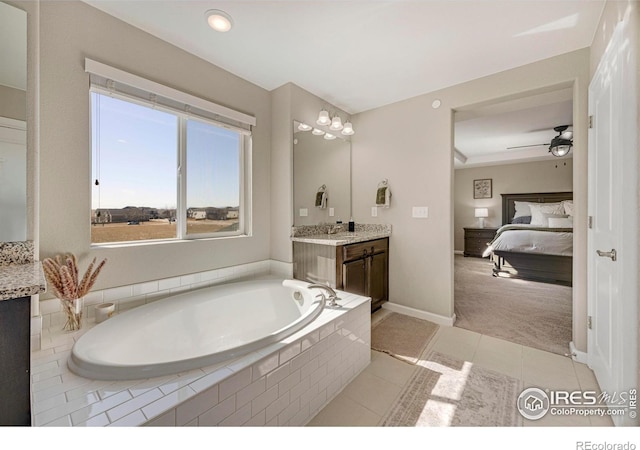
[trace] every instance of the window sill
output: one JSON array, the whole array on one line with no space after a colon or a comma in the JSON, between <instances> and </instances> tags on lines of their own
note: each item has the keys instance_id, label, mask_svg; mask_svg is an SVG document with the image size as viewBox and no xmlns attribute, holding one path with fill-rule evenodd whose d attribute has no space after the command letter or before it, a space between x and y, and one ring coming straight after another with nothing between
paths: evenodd
<instances>
[{"instance_id":1,"label":"window sill","mask_svg":"<svg viewBox=\"0 0 640 450\"><path fill-rule=\"evenodd\" d=\"M188 242L201 242L218 241L224 239L231 239L252 237L252 234L237 234L235 235L218 236L196 237L179 239L179 238L137 241L105 243L95 243L90 244L90 249L106 249L121 248L138 247L156 245L165 245L178 244Z\"/></svg>"}]
</instances>

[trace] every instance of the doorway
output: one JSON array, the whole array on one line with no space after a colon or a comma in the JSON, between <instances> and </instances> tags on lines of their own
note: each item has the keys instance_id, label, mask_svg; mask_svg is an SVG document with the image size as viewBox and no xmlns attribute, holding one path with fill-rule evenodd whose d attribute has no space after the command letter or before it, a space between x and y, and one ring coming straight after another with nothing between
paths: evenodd
<instances>
[{"instance_id":1,"label":"doorway","mask_svg":"<svg viewBox=\"0 0 640 450\"><path fill-rule=\"evenodd\" d=\"M562 200L536 196L535 201L544 201L546 206L557 205L552 215L567 218L564 201L571 201L573 188L573 152L561 158L549 153L549 143L558 133L554 128L564 124L571 133L573 121L573 88L569 84L456 111L454 118L455 167L454 172L454 296L455 326L568 357L573 334L573 292L571 286L525 270L536 255L526 255L522 267L513 263L510 272L496 271L497 257L486 247L500 231L505 245L513 246L511 256L519 255L518 244L528 252L541 246L536 240L544 238L548 248L543 256L557 253L567 262L571 274L573 234L565 222L562 239L553 230L535 231L537 236L524 237L525 230L503 232L501 227L514 221L513 208L508 214L505 209L511 194L562 194ZM486 183L489 190L478 192L478 183ZM553 238L562 241L557 243L551 248Z\"/></svg>"}]
</instances>

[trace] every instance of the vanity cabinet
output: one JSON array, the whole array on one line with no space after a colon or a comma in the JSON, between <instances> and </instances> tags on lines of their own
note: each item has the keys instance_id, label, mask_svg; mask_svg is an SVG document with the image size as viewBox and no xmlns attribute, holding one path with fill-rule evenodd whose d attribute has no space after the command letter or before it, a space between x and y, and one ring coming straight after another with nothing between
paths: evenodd
<instances>
[{"instance_id":1,"label":"vanity cabinet","mask_svg":"<svg viewBox=\"0 0 640 450\"><path fill-rule=\"evenodd\" d=\"M339 250L337 270L340 272L336 279L342 282L337 288L349 292L371 297L372 303L372 311L378 309L388 298L388 238L341 246Z\"/></svg>"},{"instance_id":2,"label":"vanity cabinet","mask_svg":"<svg viewBox=\"0 0 640 450\"><path fill-rule=\"evenodd\" d=\"M388 299L389 253L388 237L349 244L333 246L303 242L294 242L293 250L294 262L294 278L314 283L328 284L333 288L360 295L371 297L371 304L372 312L377 309Z\"/></svg>"},{"instance_id":3,"label":"vanity cabinet","mask_svg":"<svg viewBox=\"0 0 640 450\"><path fill-rule=\"evenodd\" d=\"M1 366L0 375L0 426L31 426L30 398L30 296L13 299L0 301L0 362Z\"/></svg>"}]
</instances>

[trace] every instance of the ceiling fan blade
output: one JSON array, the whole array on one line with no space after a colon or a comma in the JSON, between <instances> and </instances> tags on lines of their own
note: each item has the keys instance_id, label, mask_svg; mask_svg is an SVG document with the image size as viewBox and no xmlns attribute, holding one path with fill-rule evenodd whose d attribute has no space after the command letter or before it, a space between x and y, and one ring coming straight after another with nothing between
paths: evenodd
<instances>
[{"instance_id":1,"label":"ceiling fan blade","mask_svg":"<svg viewBox=\"0 0 640 450\"><path fill-rule=\"evenodd\" d=\"M507 149L515 149L522 148L535 147L548 146L551 144L547 143L545 144L536 144L519 146L507 147Z\"/></svg>"}]
</instances>

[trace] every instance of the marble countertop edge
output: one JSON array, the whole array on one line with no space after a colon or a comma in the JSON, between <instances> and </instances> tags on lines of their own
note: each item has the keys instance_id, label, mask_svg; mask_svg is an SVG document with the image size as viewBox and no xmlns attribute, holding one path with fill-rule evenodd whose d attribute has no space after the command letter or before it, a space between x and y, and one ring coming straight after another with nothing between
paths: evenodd
<instances>
[{"instance_id":1,"label":"marble countertop edge","mask_svg":"<svg viewBox=\"0 0 640 450\"><path fill-rule=\"evenodd\" d=\"M30 263L0 266L0 301L6 300L39 294L46 291L46 282L41 263L38 261Z\"/></svg>"},{"instance_id":2,"label":"marble countertop edge","mask_svg":"<svg viewBox=\"0 0 640 450\"><path fill-rule=\"evenodd\" d=\"M385 238L390 236L392 232L342 232L344 233L330 234L321 234L308 236L292 237L290 241L332 246L339 246Z\"/></svg>"}]
</instances>

